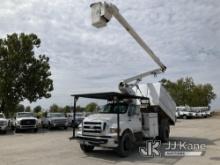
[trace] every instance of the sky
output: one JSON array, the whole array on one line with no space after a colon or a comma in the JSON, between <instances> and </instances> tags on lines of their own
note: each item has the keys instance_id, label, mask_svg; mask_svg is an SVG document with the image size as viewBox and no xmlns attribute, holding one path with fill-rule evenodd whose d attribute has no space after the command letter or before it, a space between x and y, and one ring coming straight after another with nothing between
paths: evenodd
<instances>
[{"instance_id":1,"label":"sky","mask_svg":"<svg viewBox=\"0 0 220 165\"><path fill-rule=\"evenodd\" d=\"M44 54L50 57L50 61L52 76L54 83L54 90L50 99L42 99L30 105L32 106L40 105L47 109L51 104L55 103L61 106L68 105L73 105L73 98L69 96L74 93L105 91L117 90L118 84L122 80L145 71L153 70L157 66L133 39L113 17L106 28L97 29L91 25L91 15L90 4L95 0L55 0L51 1L45 0L0 0L0 38L4 38L7 34L24 32L37 34L41 41L41 47L36 50L36 55ZM220 1L216 0L130 0L124 1L120 0L108 1L115 4L119 9L121 13L146 42L155 53L167 67L167 71L163 74L153 77L147 77L141 83L156 82L164 78L174 81L182 77L192 77L196 83L211 83L214 87L214 91L218 96L216 100L212 103L212 107L216 108L220 107L220 9ZM85 104L88 100L84 100L79 104ZM28 105L30 104L26 100L23 104Z\"/></svg>"}]
</instances>

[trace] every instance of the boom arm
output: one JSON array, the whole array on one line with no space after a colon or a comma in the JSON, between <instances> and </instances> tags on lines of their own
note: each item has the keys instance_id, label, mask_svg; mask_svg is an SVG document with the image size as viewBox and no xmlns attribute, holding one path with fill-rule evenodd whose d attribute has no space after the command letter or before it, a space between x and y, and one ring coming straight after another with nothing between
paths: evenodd
<instances>
[{"instance_id":1,"label":"boom arm","mask_svg":"<svg viewBox=\"0 0 220 165\"><path fill-rule=\"evenodd\" d=\"M125 19L119 12L118 8L115 5L111 4L107 4L105 1L104 3L98 2L99 3L95 3L91 4L92 12L92 23L95 27L100 28L106 26L106 25L110 20L113 15L118 21L128 32L137 42L150 56L159 66L160 68L137 75L133 77L127 79L122 82L126 83L126 84L135 80L139 81L143 78L147 76L152 74L155 75L164 72L166 69L166 67L154 53L148 46L144 41L129 24Z\"/></svg>"}]
</instances>

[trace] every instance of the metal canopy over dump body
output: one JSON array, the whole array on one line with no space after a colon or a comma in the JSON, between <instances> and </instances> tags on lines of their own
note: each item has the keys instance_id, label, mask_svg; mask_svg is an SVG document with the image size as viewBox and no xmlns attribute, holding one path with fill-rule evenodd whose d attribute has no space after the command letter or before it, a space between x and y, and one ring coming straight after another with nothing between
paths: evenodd
<instances>
[{"instance_id":1,"label":"metal canopy over dump body","mask_svg":"<svg viewBox=\"0 0 220 165\"><path fill-rule=\"evenodd\" d=\"M115 98L120 100L123 99L134 99L149 100L149 98L148 97L138 96L131 95L119 93L120 92L104 92L100 93L92 93L80 94L76 94L70 95L75 97L78 98L80 97L85 98L99 99L108 100L114 100Z\"/></svg>"}]
</instances>

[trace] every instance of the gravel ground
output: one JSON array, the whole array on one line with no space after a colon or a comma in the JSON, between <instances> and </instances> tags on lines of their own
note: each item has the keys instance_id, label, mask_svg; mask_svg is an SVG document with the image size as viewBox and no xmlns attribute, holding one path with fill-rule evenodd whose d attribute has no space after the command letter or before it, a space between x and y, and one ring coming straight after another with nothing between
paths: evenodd
<instances>
[{"instance_id":1,"label":"gravel ground","mask_svg":"<svg viewBox=\"0 0 220 165\"><path fill-rule=\"evenodd\" d=\"M169 157L161 157L149 158L143 157L136 148L130 156L126 158L120 158L112 151L98 148L92 153L86 155L81 151L78 143L74 140L70 141L69 138L72 134L71 129L67 130L55 130L49 131L45 130L41 130L37 133L21 133L15 134L11 132L6 135L0 135L0 165L70 165L74 165L78 164L83 165L94 165L117 164L122 165L137 164L165 164L169 165L192 164L198 164L202 165L209 164L220 164L220 117L210 117L212 118L200 119L178 120L175 127L171 127L171 141L184 141L195 144L198 143L208 145L202 156ZM161 148L161 152L166 148L168 144L164 144Z\"/></svg>"}]
</instances>

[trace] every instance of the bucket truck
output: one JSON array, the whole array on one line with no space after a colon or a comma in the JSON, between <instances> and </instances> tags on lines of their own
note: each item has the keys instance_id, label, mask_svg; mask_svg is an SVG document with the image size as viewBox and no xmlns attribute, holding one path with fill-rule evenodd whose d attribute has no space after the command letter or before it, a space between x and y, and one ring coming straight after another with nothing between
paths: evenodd
<instances>
[{"instance_id":1,"label":"bucket truck","mask_svg":"<svg viewBox=\"0 0 220 165\"><path fill-rule=\"evenodd\" d=\"M107 100L107 102L101 109L99 113L91 115L85 118L82 123L81 123L77 132L75 132L75 127L73 127L73 137L79 141L81 149L85 152L91 152L96 146L116 149L119 155L123 157L128 156L135 143L148 138L157 138L164 142L168 141L170 130L170 125L175 125L175 115L176 107L175 103L163 86L159 83L149 84L138 84L145 77L151 75L156 75L165 71L166 67L129 24L121 14L116 6L112 4L98 2L91 5L92 15L92 25L98 28L105 27L112 17L115 17L118 21L159 66L159 68L128 78L119 83L119 92L88 93L84 94L73 94L74 100L74 118L76 113L76 103L79 98L86 98Z\"/></svg>"}]
</instances>

